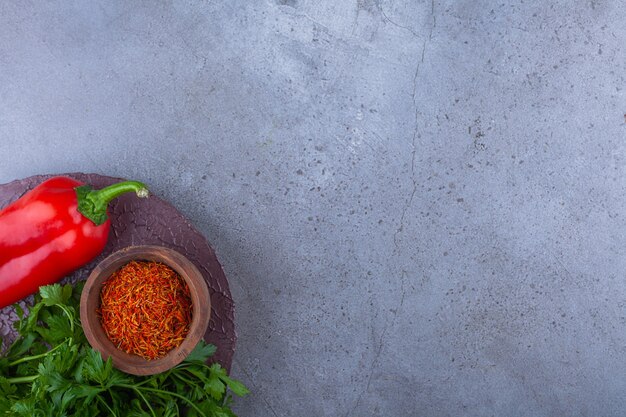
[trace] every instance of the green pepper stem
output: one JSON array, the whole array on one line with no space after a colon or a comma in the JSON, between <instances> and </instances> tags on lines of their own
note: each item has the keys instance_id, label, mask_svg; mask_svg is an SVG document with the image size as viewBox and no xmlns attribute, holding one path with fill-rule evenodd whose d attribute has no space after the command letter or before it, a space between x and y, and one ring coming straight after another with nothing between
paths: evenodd
<instances>
[{"instance_id":1,"label":"green pepper stem","mask_svg":"<svg viewBox=\"0 0 626 417\"><path fill-rule=\"evenodd\" d=\"M139 198L143 198L148 196L148 189L143 183L135 181L126 181L114 184L99 190L92 190L90 193L90 197L93 201L106 206L111 201L121 195L128 192L135 192Z\"/></svg>"},{"instance_id":2,"label":"green pepper stem","mask_svg":"<svg viewBox=\"0 0 626 417\"><path fill-rule=\"evenodd\" d=\"M105 187L99 190L94 190L89 186L86 185L75 188L78 202L78 211L91 220L97 225L101 225L108 219L107 210L108 204L114 199L123 194L130 192L135 192L139 198L145 198L149 195L147 187L143 183L135 181L125 181Z\"/></svg>"}]
</instances>

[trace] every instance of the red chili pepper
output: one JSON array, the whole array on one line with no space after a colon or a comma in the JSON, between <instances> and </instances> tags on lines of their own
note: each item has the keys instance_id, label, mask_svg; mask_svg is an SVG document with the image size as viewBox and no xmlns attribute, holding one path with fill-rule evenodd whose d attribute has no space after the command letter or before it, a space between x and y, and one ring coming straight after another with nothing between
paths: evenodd
<instances>
[{"instance_id":1,"label":"red chili pepper","mask_svg":"<svg viewBox=\"0 0 626 417\"><path fill-rule=\"evenodd\" d=\"M95 258L105 247L110 229L107 208L109 202L123 193L134 191L140 197L148 197L148 191L144 184L133 181L121 182L99 190L94 190L89 186L68 177L54 177L45 181L0 211L0 308L7 306L37 291L39 287L56 282Z\"/></svg>"}]
</instances>

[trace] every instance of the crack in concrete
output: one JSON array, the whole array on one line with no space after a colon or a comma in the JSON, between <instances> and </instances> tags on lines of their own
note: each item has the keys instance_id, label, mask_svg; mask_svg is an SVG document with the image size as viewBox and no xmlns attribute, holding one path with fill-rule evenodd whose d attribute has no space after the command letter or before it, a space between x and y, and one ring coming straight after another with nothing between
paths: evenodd
<instances>
[{"instance_id":1,"label":"crack in concrete","mask_svg":"<svg viewBox=\"0 0 626 417\"><path fill-rule=\"evenodd\" d=\"M414 37L419 38L418 34L412 29L410 27L398 24L398 23L388 17L385 12L381 5L379 5L379 9L384 19L393 25L399 28L409 31Z\"/></svg>"},{"instance_id":2,"label":"crack in concrete","mask_svg":"<svg viewBox=\"0 0 626 417\"><path fill-rule=\"evenodd\" d=\"M359 395L355 404L352 409L347 412L344 417L349 417L359 406L364 395L369 392L375 369L379 366L379 362L385 343L384 343L387 333L390 328L394 327L397 320L397 317L404 303L406 293L405 286L405 280L407 272L403 269L402 274L402 280L401 289L402 289L400 302L398 308L393 313L393 318L385 326L379 340L377 350L370 366L370 372L368 376L367 383L363 391Z\"/></svg>"},{"instance_id":3,"label":"crack in concrete","mask_svg":"<svg viewBox=\"0 0 626 417\"><path fill-rule=\"evenodd\" d=\"M377 3L378 8L382 15L384 19L393 25L401 29L409 31L414 37L419 38L419 36L411 27L402 25L388 17L380 3ZM431 40L433 31L436 26L435 4L435 0L431 0L431 9L432 23L429 34L429 40Z\"/></svg>"},{"instance_id":4,"label":"crack in concrete","mask_svg":"<svg viewBox=\"0 0 626 417\"><path fill-rule=\"evenodd\" d=\"M419 126L418 121L418 112L416 108L415 113L415 125L411 143L412 152L411 153L411 173L412 189L410 195L405 204L400 219L400 224L393 236L395 250L393 252L399 253L400 248L398 242L398 236L404 229L404 223L407 212L412 203L417 190L417 181L415 177L415 167L416 145L416 139L418 135ZM419 71L419 63L415 75L415 80ZM413 100L415 104L415 88L414 86Z\"/></svg>"},{"instance_id":5,"label":"crack in concrete","mask_svg":"<svg viewBox=\"0 0 626 417\"><path fill-rule=\"evenodd\" d=\"M427 46L432 39L433 32L435 28L436 24L435 5L434 0L431 0L431 4L432 24L430 28L428 36L423 42L421 51L420 60L417 64L413 79L413 90L411 95L415 112L414 130L411 142L411 170L412 190L403 208L400 219L399 226L393 236L394 246L394 252L399 253L398 236L404 229L404 223L407 212L413 202L417 189L417 180L415 176L416 141L419 136L419 115L418 104L416 100L417 82L421 65L424 63Z\"/></svg>"},{"instance_id":6,"label":"crack in concrete","mask_svg":"<svg viewBox=\"0 0 626 417\"><path fill-rule=\"evenodd\" d=\"M420 67L424 63L426 50L429 43L432 39L433 32L436 26L435 1L431 0L431 7L432 23L427 38L423 41L419 60L417 63L413 78L413 89L411 97L414 105L415 117L414 128L411 143L411 163L410 165L412 186L410 194L405 203L400 219L399 226L393 237L395 249L394 254L399 255L400 247L398 243L398 236L404 229L404 223L408 210L411 206L417 191L418 185L415 173L415 168L417 148L416 147L419 134L419 113L418 104L416 99L417 91L417 84L420 72ZM389 329L395 326L399 313L404 303L406 292L406 285L407 271L403 269L401 273L401 293L400 302L398 308L393 312L393 316L385 326L379 340L376 352L370 366L370 370L365 387L359 394L353 407L346 413L344 417L349 417L358 407L361 403L363 396L369 392L374 374L374 370L378 367L380 358L385 344L385 338ZM392 24L400 28L407 30L418 39L419 37L416 32L410 28L399 24L388 18L380 4L378 6L383 17Z\"/></svg>"},{"instance_id":7,"label":"crack in concrete","mask_svg":"<svg viewBox=\"0 0 626 417\"><path fill-rule=\"evenodd\" d=\"M419 122L418 118L419 114L417 107L416 97L417 83L420 67L424 60L427 41L425 40L422 47L421 58L417 65L413 80L413 87L412 98L415 110L415 116L414 129L411 142L411 173L412 189L410 195L403 208L400 219L399 226L393 236L394 245L395 249L394 252L399 253L398 236L404 229L404 223L407 212L412 203L417 190L417 181L415 175L416 142L419 133Z\"/></svg>"}]
</instances>

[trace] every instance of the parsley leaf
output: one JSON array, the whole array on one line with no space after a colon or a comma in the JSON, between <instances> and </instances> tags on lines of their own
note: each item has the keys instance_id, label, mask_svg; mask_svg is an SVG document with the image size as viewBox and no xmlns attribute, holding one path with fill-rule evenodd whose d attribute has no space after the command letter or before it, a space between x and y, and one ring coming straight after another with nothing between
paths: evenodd
<instances>
[{"instance_id":1,"label":"parsley leaf","mask_svg":"<svg viewBox=\"0 0 626 417\"><path fill-rule=\"evenodd\" d=\"M62 287L60 284L53 284L47 286L41 287L39 293L41 297L42 302L45 306L64 305L68 302L72 294L72 286L68 284Z\"/></svg>"},{"instance_id":2,"label":"parsley leaf","mask_svg":"<svg viewBox=\"0 0 626 417\"><path fill-rule=\"evenodd\" d=\"M196 362L205 363L215 352L217 348L213 345L207 344L201 340L183 362Z\"/></svg>"}]
</instances>

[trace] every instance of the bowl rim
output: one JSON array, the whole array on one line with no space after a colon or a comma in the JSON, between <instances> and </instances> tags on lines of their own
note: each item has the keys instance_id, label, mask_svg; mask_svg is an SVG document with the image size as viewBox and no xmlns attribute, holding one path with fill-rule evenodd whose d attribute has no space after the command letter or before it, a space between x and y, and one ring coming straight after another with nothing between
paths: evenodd
<instances>
[{"instance_id":1,"label":"bowl rim","mask_svg":"<svg viewBox=\"0 0 626 417\"><path fill-rule=\"evenodd\" d=\"M211 310L211 303L209 290L204 278L198 269L190 260L180 253L167 247L152 245L140 245L126 247L111 254L103 260L94 268L85 282L80 301L80 317L85 335L90 345L101 354L104 360L111 358L114 366L120 370L133 375L151 375L163 372L177 365L185 359L203 337L209 323ZM162 262L176 271L185 281L189 287L192 299L192 319L187 336L179 346L173 349L161 358L150 360L119 350L107 337L103 330L95 310L100 304L100 291L104 282L109 278L112 273L133 260L140 260Z\"/></svg>"}]
</instances>

